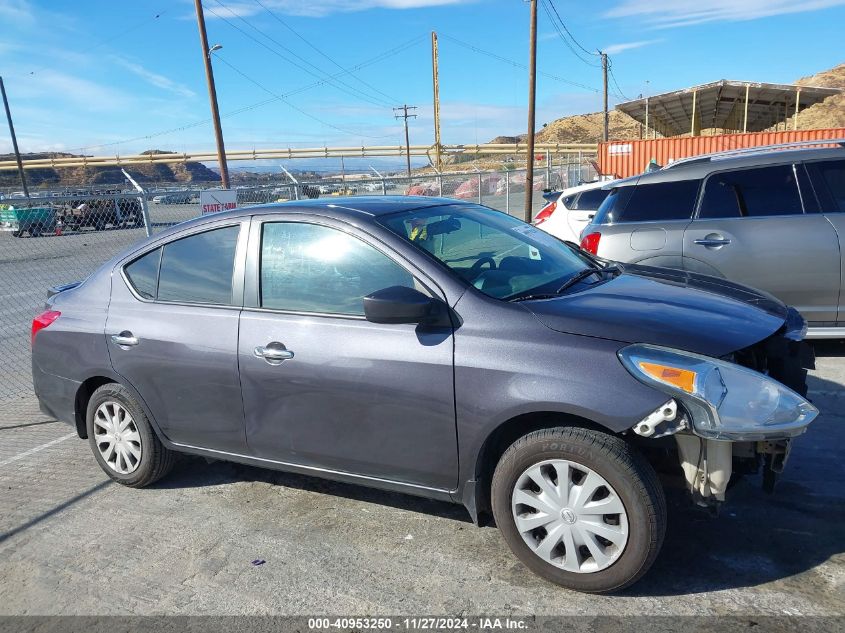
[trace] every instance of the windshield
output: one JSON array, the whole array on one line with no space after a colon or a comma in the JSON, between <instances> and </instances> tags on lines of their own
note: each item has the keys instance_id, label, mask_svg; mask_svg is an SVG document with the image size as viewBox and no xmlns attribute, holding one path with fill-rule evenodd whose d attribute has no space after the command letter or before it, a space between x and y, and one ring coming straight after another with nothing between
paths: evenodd
<instances>
[{"instance_id":1,"label":"windshield","mask_svg":"<svg viewBox=\"0 0 845 633\"><path fill-rule=\"evenodd\" d=\"M390 230L435 258L479 290L492 297L509 300L530 295L553 294L568 280L583 270L596 267L588 258L547 233L508 215L482 206L461 204L430 207L385 216L379 221Z\"/></svg>"}]
</instances>

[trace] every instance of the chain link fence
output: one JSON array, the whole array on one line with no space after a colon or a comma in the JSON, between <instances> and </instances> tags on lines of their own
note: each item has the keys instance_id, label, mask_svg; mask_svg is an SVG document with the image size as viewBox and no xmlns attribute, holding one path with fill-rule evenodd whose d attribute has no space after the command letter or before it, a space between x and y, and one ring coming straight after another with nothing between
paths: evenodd
<instances>
[{"instance_id":1,"label":"chain link fence","mask_svg":"<svg viewBox=\"0 0 845 633\"><path fill-rule=\"evenodd\" d=\"M0 404L24 397L31 392L30 347L29 335L32 318L43 308L48 288L85 278L106 261L147 236L200 215L201 188L158 187L140 192L128 186L124 188L51 192L39 192L28 201L14 195L0 199L0 355ZM237 200L240 207L295 200L344 196L405 195L439 196L477 202L522 218L524 209L526 169L507 169L499 171L474 171L437 173L409 177L392 176L361 178L344 177L305 182L288 181L279 183L237 187ZM563 188L597 178L588 163L571 163L562 165L535 168L532 218L545 203L541 195L544 188Z\"/></svg>"}]
</instances>

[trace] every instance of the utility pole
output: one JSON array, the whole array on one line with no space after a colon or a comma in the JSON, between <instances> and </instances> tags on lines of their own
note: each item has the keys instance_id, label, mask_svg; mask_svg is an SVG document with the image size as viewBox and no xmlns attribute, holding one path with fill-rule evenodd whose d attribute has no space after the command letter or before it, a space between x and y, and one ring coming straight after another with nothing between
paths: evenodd
<instances>
[{"instance_id":1,"label":"utility pole","mask_svg":"<svg viewBox=\"0 0 845 633\"><path fill-rule=\"evenodd\" d=\"M2 77L0 77L0 89L6 114L12 142L13 150L16 158L20 179L25 196L29 199L29 193L25 174L13 124L9 105Z\"/></svg>"},{"instance_id":2,"label":"utility pole","mask_svg":"<svg viewBox=\"0 0 845 633\"><path fill-rule=\"evenodd\" d=\"M395 119L404 118L405 143L406 147L407 170L407 174L410 179L411 175L410 146L409 139L408 118L417 118L417 114L409 114L408 110L415 110L417 106L409 106L405 104L402 106L394 108L394 112L402 112L395 114Z\"/></svg>"},{"instance_id":3,"label":"utility pole","mask_svg":"<svg viewBox=\"0 0 845 633\"><path fill-rule=\"evenodd\" d=\"M209 48L202 4L202 0L195 0L195 6L203 58L208 88L211 111L214 127L222 187L226 190L230 188L229 176L218 106L216 89L211 61L211 52Z\"/></svg>"},{"instance_id":4,"label":"utility pole","mask_svg":"<svg viewBox=\"0 0 845 633\"><path fill-rule=\"evenodd\" d=\"M434 131L435 153L435 167L438 172L442 170L440 123L439 77L438 44L436 32L432 31L432 67L433 79Z\"/></svg>"},{"instance_id":5,"label":"utility pole","mask_svg":"<svg viewBox=\"0 0 845 633\"><path fill-rule=\"evenodd\" d=\"M535 131L536 76L536 54L537 0L530 0L529 60L529 82L528 115L527 156L527 164L525 188L525 197L524 220L530 223L532 214Z\"/></svg>"},{"instance_id":6,"label":"utility pole","mask_svg":"<svg viewBox=\"0 0 845 633\"><path fill-rule=\"evenodd\" d=\"M606 142L609 140L609 123L608 100L608 58L606 53L599 51L601 56L602 71L603 77L603 141Z\"/></svg>"}]
</instances>

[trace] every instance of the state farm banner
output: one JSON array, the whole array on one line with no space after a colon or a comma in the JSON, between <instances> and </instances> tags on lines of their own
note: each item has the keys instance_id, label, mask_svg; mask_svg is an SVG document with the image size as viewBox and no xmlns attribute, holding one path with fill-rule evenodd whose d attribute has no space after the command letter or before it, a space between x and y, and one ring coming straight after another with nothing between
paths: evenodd
<instances>
[{"instance_id":1,"label":"state farm banner","mask_svg":"<svg viewBox=\"0 0 845 633\"><path fill-rule=\"evenodd\" d=\"M200 196L200 205L202 215L210 214L237 208L237 191L231 190L202 190Z\"/></svg>"}]
</instances>

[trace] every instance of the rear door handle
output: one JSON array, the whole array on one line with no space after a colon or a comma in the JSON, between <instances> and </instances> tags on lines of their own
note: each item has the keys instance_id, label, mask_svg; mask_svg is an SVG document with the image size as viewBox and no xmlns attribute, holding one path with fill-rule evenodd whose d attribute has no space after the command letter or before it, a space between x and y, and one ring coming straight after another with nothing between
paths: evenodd
<instances>
[{"instance_id":1,"label":"rear door handle","mask_svg":"<svg viewBox=\"0 0 845 633\"><path fill-rule=\"evenodd\" d=\"M729 245L731 242L731 240L727 238L703 238L694 240L694 244L702 245L708 247L715 247Z\"/></svg>"},{"instance_id":2,"label":"rear door handle","mask_svg":"<svg viewBox=\"0 0 845 633\"><path fill-rule=\"evenodd\" d=\"M288 350L278 344L271 344L265 347L259 346L254 349L254 354L255 356L263 359L272 364L278 364L285 360L288 360L294 358L294 353L292 350Z\"/></svg>"},{"instance_id":3,"label":"rear door handle","mask_svg":"<svg viewBox=\"0 0 845 633\"><path fill-rule=\"evenodd\" d=\"M126 347L137 346L140 342L138 338L131 334L131 332L121 332L120 334L116 334L111 336L111 340L117 345L122 347Z\"/></svg>"}]
</instances>

